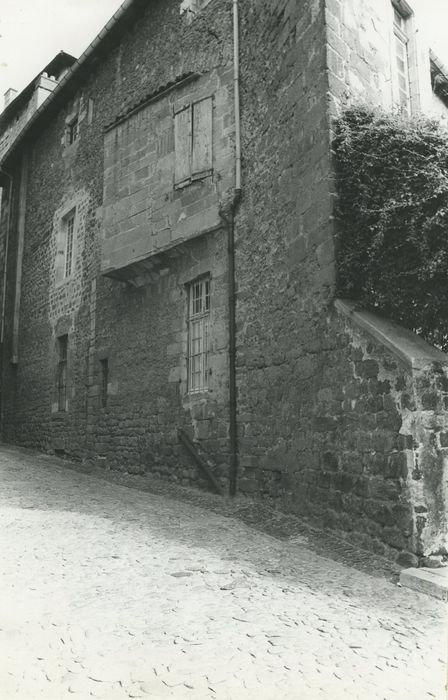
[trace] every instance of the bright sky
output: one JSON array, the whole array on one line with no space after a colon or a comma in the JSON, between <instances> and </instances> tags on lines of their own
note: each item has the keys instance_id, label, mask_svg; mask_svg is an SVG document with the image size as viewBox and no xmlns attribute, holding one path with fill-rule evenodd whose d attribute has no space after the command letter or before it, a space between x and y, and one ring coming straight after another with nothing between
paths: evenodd
<instances>
[{"instance_id":1,"label":"bright sky","mask_svg":"<svg viewBox=\"0 0 448 700\"><path fill-rule=\"evenodd\" d=\"M61 49L77 57L81 54L122 3L123 0L1 0L0 27L0 112L3 107L3 94L11 86L21 91ZM430 37L432 47L444 64L448 67L448 0L408 0L419 17L419 22Z\"/></svg>"},{"instance_id":2,"label":"bright sky","mask_svg":"<svg viewBox=\"0 0 448 700\"><path fill-rule=\"evenodd\" d=\"M78 58L120 6L124 0L0 0L0 112L3 107L3 95L8 88L13 87L21 91L61 49Z\"/></svg>"}]
</instances>

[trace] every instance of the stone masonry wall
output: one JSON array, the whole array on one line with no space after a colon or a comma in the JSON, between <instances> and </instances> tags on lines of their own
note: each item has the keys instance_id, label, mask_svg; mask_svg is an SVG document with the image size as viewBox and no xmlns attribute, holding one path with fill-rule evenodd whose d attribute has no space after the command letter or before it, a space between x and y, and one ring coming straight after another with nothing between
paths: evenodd
<instances>
[{"instance_id":1,"label":"stone masonry wall","mask_svg":"<svg viewBox=\"0 0 448 700\"><path fill-rule=\"evenodd\" d=\"M226 66L170 86L168 90L152 99L148 105L128 117L105 133L105 140L102 262L102 270L113 270L142 259L155 252L166 249L182 241L222 225L219 214L220 204L231 197L234 184L234 139L233 68ZM212 171L199 176L194 182L173 186L175 169L174 113L200 100L211 104L210 126L211 138L210 145Z\"/></svg>"},{"instance_id":2,"label":"stone masonry wall","mask_svg":"<svg viewBox=\"0 0 448 700\"><path fill-rule=\"evenodd\" d=\"M395 556L402 551L413 551L414 523L413 507L407 486L408 470L408 452L413 446L412 434L402 434L402 408L412 401L413 391L411 372L380 344L344 319L329 315L327 332L333 343L324 363L321 385L312 408L314 428L314 446L318 457L313 464L305 464L301 475L304 486L303 505L308 514L345 533L360 544L380 553ZM295 494L290 495L292 507Z\"/></svg>"},{"instance_id":3,"label":"stone masonry wall","mask_svg":"<svg viewBox=\"0 0 448 700\"><path fill-rule=\"evenodd\" d=\"M444 479L446 443L444 369L424 370L420 379L387 350L335 314L333 307L335 280L333 202L328 91L334 96L339 63L329 50L348 15L349 2L314 0L249 0L241 4L242 198L235 215L239 490L255 494L289 510L322 520L384 554L423 553L445 546L435 536L444 526L440 514L446 506ZM229 77L232 64L232 2L213 0L195 17L180 12L180 0L151 0L117 43L95 63L60 109L41 126L31 149L26 214L18 366L4 365L4 439L81 459L100 458L112 468L154 472L186 483L201 482L178 442L177 429L183 428L200 443L203 454L225 486L228 467L228 307L226 231L217 224L212 232L195 229L179 246L158 246L154 265L141 287L101 276L101 238L109 222L104 209L104 129L140 101L188 72ZM211 277L210 392L190 395L186 387L187 284L205 273ZM76 262L72 278L59 288L56 278L59 224L74 205L80 216L76 234ZM54 410L58 336L68 334L68 411ZM13 234L7 287L6 347L10 347L16 246ZM373 74L365 70L369 52L350 64L362 84L369 85ZM71 146L66 144L66 124L78 112L80 136ZM226 154L232 142L230 119L225 143ZM108 361L107 393L101 372Z\"/></svg>"},{"instance_id":4,"label":"stone masonry wall","mask_svg":"<svg viewBox=\"0 0 448 700\"><path fill-rule=\"evenodd\" d=\"M224 75L232 63L232 8L228 0L215 0L193 18L180 14L180 0L155 0L149 1L116 43L87 72L83 80L33 136L26 211L22 293L19 333L19 361L17 368L5 363L3 439L49 451L64 451L70 458L89 459L102 455L113 468L159 471L188 483L198 480L196 470L177 442L177 429L182 427L202 443L204 454L225 483L227 476L228 377L227 362L227 293L225 232L216 225L216 230L162 256L146 285L136 290L128 284L100 277L100 243L103 218L104 160L104 128L140 101L187 73ZM186 392L187 284L204 273L211 276L211 314L210 392L192 397ZM57 278L61 226L68 211L76 207L77 217L73 274L68 281ZM59 336L68 334L68 411L57 410L55 389ZM8 320L6 344L10 344L12 311L14 301L15 227L13 223L7 304ZM232 90L221 93L219 100L229 100L226 123L215 123L215 128L223 128L223 148L232 151ZM67 123L78 113L79 137L71 146L66 142ZM106 405L103 406L101 360L110 362Z\"/></svg>"},{"instance_id":5,"label":"stone masonry wall","mask_svg":"<svg viewBox=\"0 0 448 700\"><path fill-rule=\"evenodd\" d=\"M351 538L379 553L397 557L405 563L413 561L409 554L426 555L445 551L448 544L448 533L446 520L448 468L444 434L448 420L446 410L448 358L408 331L368 314L354 314L362 320L367 317L370 333L356 320L339 313L329 317L329 332L338 342L327 357L321 385L313 411L316 431L316 447L320 454L318 470L310 470L305 480L308 484L309 512L348 534Z\"/></svg>"},{"instance_id":6,"label":"stone masonry wall","mask_svg":"<svg viewBox=\"0 0 448 700\"><path fill-rule=\"evenodd\" d=\"M326 308L334 292L334 259L329 151L329 132L326 97L327 87L324 12L324 3L316 0L299 3L285 1L243 3L241 9L241 51L243 186L243 197L236 220L238 438L240 486L241 491L275 499L291 488L299 499L302 485L292 474L290 484L284 474L289 465L310 464L315 458L309 437L311 430L309 405L319 385ZM256 34L257 43L250 40Z\"/></svg>"},{"instance_id":7,"label":"stone masonry wall","mask_svg":"<svg viewBox=\"0 0 448 700\"><path fill-rule=\"evenodd\" d=\"M103 313L97 315L97 372L100 358L108 358L110 381L107 406L102 407L100 397L96 396L96 420L94 453L105 456L113 468L140 466L169 478L181 478L186 484L197 480L197 472L178 443L177 430L184 427L194 440L200 441L202 451L215 467L215 472L225 483L227 479L228 427L227 297L227 277L225 263L226 239L221 230L190 242L183 248L181 257L166 256L165 266L152 283L137 289L122 284L99 280L97 301ZM209 390L206 394L188 395L186 381L187 329L186 321L188 301L186 283L207 272L211 278L210 323ZM111 302L106 311L103 294L108 294Z\"/></svg>"}]
</instances>

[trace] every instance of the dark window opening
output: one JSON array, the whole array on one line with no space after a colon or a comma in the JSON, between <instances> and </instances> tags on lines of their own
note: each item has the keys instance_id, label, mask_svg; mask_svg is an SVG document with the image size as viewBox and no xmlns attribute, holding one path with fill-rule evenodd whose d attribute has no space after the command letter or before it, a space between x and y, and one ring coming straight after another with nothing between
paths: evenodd
<instances>
[{"instance_id":1,"label":"dark window opening","mask_svg":"<svg viewBox=\"0 0 448 700\"><path fill-rule=\"evenodd\" d=\"M67 126L67 145L71 145L77 140L79 133L79 126L78 117L76 116Z\"/></svg>"},{"instance_id":2,"label":"dark window opening","mask_svg":"<svg viewBox=\"0 0 448 700\"><path fill-rule=\"evenodd\" d=\"M108 364L108 359L100 359L101 369L101 403L102 407L106 407L107 403L108 393L109 369Z\"/></svg>"},{"instance_id":3,"label":"dark window opening","mask_svg":"<svg viewBox=\"0 0 448 700\"><path fill-rule=\"evenodd\" d=\"M67 362L68 340L68 335L64 335L59 337L58 338L58 357L57 380L57 389L58 411L66 411L67 389Z\"/></svg>"}]
</instances>

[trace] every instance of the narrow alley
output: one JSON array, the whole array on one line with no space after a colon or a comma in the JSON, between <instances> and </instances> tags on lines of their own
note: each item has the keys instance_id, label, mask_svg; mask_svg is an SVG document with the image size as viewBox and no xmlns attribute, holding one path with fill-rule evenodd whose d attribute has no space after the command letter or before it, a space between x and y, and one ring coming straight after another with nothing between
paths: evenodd
<instances>
[{"instance_id":1,"label":"narrow alley","mask_svg":"<svg viewBox=\"0 0 448 700\"><path fill-rule=\"evenodd\" d=\"M366 700L443 700L446 650L445 604L313 553L304 544L281 541L241 523L192 504L120 486L71 469L58 460L3 446L0 450L0 529L2 560L0 576L0 695L2 699L125 698L229 699Z\"/></svg>"}]
</instances>

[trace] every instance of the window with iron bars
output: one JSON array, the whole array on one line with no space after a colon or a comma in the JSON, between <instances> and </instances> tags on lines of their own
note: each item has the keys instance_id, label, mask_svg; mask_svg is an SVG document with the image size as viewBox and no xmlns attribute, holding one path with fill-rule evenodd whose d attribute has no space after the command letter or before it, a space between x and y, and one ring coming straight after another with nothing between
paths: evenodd
<instances>
[{"instance_id":1,"label":"window with iron bars","mask_svg":"<svg viewBox=\"0 0 448 700\"><path fill-rule=\"evenodd\" d=\"M68 347L68 335L63 335L57 338L58 344L58 356L57 379L57 395L58 411L66 411L67 389L67 369Z\"/></svg>"},{"instance_id":2,"label":"window with iron bars","mask_svg":"<svg viewBox=\"0 0 448 700\"><path fill-rule=\"evenodd\" d=\"M75 220L75 214L74 212L65 219L66 232L65 251L64 277L68 277L72 274L73 256L74 232Z\"/></svg>"},{"instance_id":3,"label":"window with iron bars","mask_svg":"<svg viewBox=\"0 0 448 700\"><path fill-rule=\"evenodd\" d=\"M189 286L188 342L188 393L196 393L208 390L208 383L209 369L208 365L209 343L210 294L210 280L208 277L192 282Z\"/></svg>"}]
</instances>

